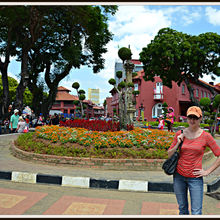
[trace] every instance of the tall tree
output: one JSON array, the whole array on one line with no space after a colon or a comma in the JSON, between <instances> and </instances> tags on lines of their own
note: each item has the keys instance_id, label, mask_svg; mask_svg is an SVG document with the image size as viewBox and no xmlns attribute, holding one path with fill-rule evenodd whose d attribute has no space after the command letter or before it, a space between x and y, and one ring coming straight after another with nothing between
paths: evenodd
<instances>
[{"instance_id":1,"label":"tall tree","mask_svg":"<svg viewBox=\"0 0 220 220\"><path fill-rule=\"evenodd\" d=\"M15 107L19 109L23 109L23 98L24 92L27 86L29 77L28 70L28 54L31 50L34 45L38 40L41 34L42 28L43 24L44 26L43 19L45 10L42 10L41 7L37 6L24 6L20 9L22 10L17 10L18 17L20 17L21 18L17 21L16 38L16 46L19 48L18 53L19 59L21 62L21 67L20 80L16 93Z\"/></svg>"},{"instance_id":2,"label":"tall tree","mask_svg":"<svg viewBox=\"0 0 220 220\"><path fill-rule=\"evenodd\" d=\"M108 30L108 26L107 22L110 15L114 15L118 6L41 6L13 6L17 19L13 28L13 33L17 33L14 41L17 52L18 59L21 63L21 79L17 90L16 103L16 107L22 108L23 93L26 86L33 92L34 100L42 93L42 81L46 86L49 95L43 99L44 111L48 113L55 99L58 85L60 81L68 75L71 69L76 68L80 68L83 64L92 67L95 74L104 68L104 60L102 56L107 50L106 45L112 38L112 33ZM42 80L39 77L41 73L44 75ZM7 43L6 36L3 41ZM7 18L7 12L3 15Z\"/></svg>"},{"instance_id":3,"label":"tall tree","mask_svg":"<svg viewBox=\"0 0 220 220\"><path fill-rule=\"evenodd\" d=\"M10 62L10 58L16 54L16 49L15 42L16 32L14 32L14 28L18 24L16 23L17 19L16 15L14 13L14 9L13 7L9 7L1 6L0 9L0 71L2 75L1 79L2 79L3 92L1 97L0 95L0 97L2 101L1 105L2 107L1 111L4 117L2 118L7 117L8 109L9 103L10 105L11 97L9 92L8 71L8 67Z\"/></svg>"},{"instance_id":4,"label":"tall tree","mask_svg":"<svg viewBox=\"0 0 220 220\"><path fill-rule=\"evenodd\" d=\"M157 74L162 80L164 85L172 89L172 81L176 82L179 86L183 80L186 84L190 94L190 98L193 104L198 105L198 101L194 98L193 89L190 84L191 80L199 84L198 79L204 75L210 75L214 78L216 76L220 76L219 62L220 60L220 35L213 33L208 32L200 35L196 36L185 34L169 28L162 28L148 46L143 48L140 54L140 60L143 64L145 73L144 79L154 81L154 78Z\"/></svg>"},{"instance_id":5,"label":"tall tree","mask_svg":"<svg viewBox=\"0 0 220 220\"><path fill-rule=\"evenodd\" d=\"M80 68L83 64L93 68L93 72L97 73L104 68L104 60L102 56L106 51L107 53L106 45L112 38L112 33L108 30L108 26L107 22L109 13L114 14L117 8L114 6L110 7L92 6L60 6L58 7L48 7L48 16L46 16L47 21L44 23L45 25L41 36L34 46L29 54L29 63L28 67L30 79L29 82L29 88L38 86L35 79L39 79L39 75L42 71L45 75L43 80L48 90L48 97L44 98L43 105L44 113L47 115L55 99L59 82L67 76L73 68ZM34 97L37 97L39 90L35 89Z\"/></svg>"}]
</instances>

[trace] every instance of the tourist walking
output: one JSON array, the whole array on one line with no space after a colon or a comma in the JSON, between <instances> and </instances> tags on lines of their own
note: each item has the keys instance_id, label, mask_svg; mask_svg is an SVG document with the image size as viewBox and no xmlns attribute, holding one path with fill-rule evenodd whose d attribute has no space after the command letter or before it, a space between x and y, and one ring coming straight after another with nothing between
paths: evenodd
<instances>
[{"instance_id":1,"label":"tourist walking","mask_svg":"<svg viewBox=\"0 0 220 220\"><path fill-rule=\"evenodd\" d=\"M26 123L22 116L21 117L20 115L18 124L17 128L17 132L19 133L23 133L26 126Z\"/></svg>"},{"instance_id":2,"label":"tourist walking","mask_svg":"<svg viewBox=\"0 0 220 220\"><path fill-rule=\"evenodd\" d=\"M4 125L4 134L6 134L8 132L10 120L9 122L8 118L6 118L3 123Z\"/></svg>"},{"instance_id":3,"label":"tourist walking","mask_svg":"<svg viewBox=\"0 0 220 220\"><path fill-rule=\"evenodd\" d=\"M168 131L173 132L173 128L174 118L174 109L171 107L168 108L168 113L167 113L165 122L167 123Z\"/></svg>"},{"instance_id":4,"label":"tourist walking","mask_svg":"<svg viewBox=\"0 0 220 220\"><path fill-rule=\"evenodd\" d=\"M19 114L18 116L19 110L15 109L14 112L15 113L11 116L10 120L9 129L10 133L14 133L18 130L17 129L19 118Z\"/></svg>"},{"instance_id":5,"label":"tourist walking","mask_svg":"<svg viewBox=\"0 0 220 220\"><path fill-rule=\"evenodd\" d=\"M174 190L179 207L179 215L189 215L188 198L188 189L190 193L191 205L191 214L194 215L198 214L202 215L203 195L203 176L206 176L213 172L216 168L220 166L220 146L218 146L211 134L207 132L200 128L200 124L202 119L202 112L200 108L196 106L191 106L187 111L187 122L190 126L188 128L184 129L182 135L180 131L176 132L173 142L168 150L168 159L172 156L177 149L183 139L183 142L180 153L180 157L178 161L176 172L173 176L173 180ZM217 159L208 169L204 170L202 167L202 160L206 147L209 147L217 158Z\"/></svg>"}]
</instances>

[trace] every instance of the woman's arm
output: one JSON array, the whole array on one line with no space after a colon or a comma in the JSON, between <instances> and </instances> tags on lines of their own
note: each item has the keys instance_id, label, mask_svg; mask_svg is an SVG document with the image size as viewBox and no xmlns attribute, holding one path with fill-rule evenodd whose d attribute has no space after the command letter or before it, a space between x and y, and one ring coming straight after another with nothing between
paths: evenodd
<instances>
[{"instance_id":1,"label":"woman's arm","mask_svg":"<svg viewBox=\"0 0 220 220\"><path fill-rule=\"evenodd\" d=\"M168 158L169 158L174 154L182 140L183 140L184 136L184 134L179 134L181 135L177 136L177 143L176 144L172 149L168 150Z\"/></svg>"},{"instance_id":2,"label":"woman's arm","mask_svg":"<svg viewBox=\"0 0 220 220\"><path fill-rule=\"evenodd\" d=\"M172 149L168 150L168 158L169 158L174 154L177 149L179 145L178 141L177 143Z\"/></svg>"},{"instance_id":3,"label":"woman's arm","mask_svg":"<svg viewBox=\"0 0 220 220\"><path fill-rule=\"evenodd\" d=\"M194 175L197 177L207 176L208 175L214 171L214 170L220 166L220 157L217 157L216 161L212 164L213 165L206 170L202 169L194 169L193 174Z\"/></svg>"}]
</instances>

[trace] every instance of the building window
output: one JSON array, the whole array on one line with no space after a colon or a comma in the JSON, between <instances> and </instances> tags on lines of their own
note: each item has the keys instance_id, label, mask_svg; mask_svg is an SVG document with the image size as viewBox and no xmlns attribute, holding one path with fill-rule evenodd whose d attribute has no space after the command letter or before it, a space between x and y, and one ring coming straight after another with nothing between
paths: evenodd
<instances>
[{"instance_id":1,"label":"building window","mask_svg":"<svg viewBox=\"0 0 220 220\"><path fill-rule=\"evenodd\" d=\"M134 86L134 91L138 91L138 83L135 83Z\"/></svg>"},{"instance_id":2,"label":"building window","mask_svg":"<svg viewBox=\"0 0 220 220\"><path fill-rule=\"evenodd\" d=\"M201 99L203 96L203 91L201 91Z\"/></svg>"},{"instance_id":3,"label":"building window","mask_svg":"<svg viewBox=\"0 0 220 220\"><path fill-rule=\"evenodd\" d=\"M206 92L204 92L204 97L206 97Z\"/></svg>"},{"instance_id":4,"label":"building window","mask_svg":"<svg viewBox=\"0 0 220 220\"><path fill-rule=\"evenodd\" d=\"M208 98L210 98L210 94L208 92Z\"/></svg>"},{"instance_id":5,"label":"building window","mask_svg":"<svg viewBox=\"0 0 220 220\"><path fill-rule=\"evenodd\" d=\"M160 115L163 114L162 105L162 103L158 103L155 105L154 106L152 110L152 118L156 118Z\"/></svg>"},{"instance_id":6,"label":"building window","mask_svg":"<svg viewBox=\"0 0 220 220\"><path fill-rule=\"evenodd\" d=\"M162 82L157 82L156 84L156 88L154 88L154 99L163 99L163 86Z\"/></svg>"},{"instance_id":7,"label":"building window","mask_svg":"<svg viewBox=\"0 0 220 220\"><path fill-rule=\"evenodd\" d=\"M196 97L200 96L199 95L199 91L200 90L196 89Z\"/></svg>"},{"instance_id":8,"label":"building window","mask_svg":"<svg viewBox=\"0 0 220 220\"><path fill-rule=\"evenodd\" d=\"M182 84L182 94L185 94L185 86L186 85Z\"/></svg>"}]
</instances>

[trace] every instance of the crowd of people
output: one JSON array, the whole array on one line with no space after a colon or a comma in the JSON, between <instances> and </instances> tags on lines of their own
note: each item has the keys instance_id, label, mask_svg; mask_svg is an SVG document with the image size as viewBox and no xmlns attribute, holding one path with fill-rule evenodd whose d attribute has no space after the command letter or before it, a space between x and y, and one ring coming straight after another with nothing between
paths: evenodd
<instances>
[{"instance_id":1,"label":"crowd of people","mask_svg":"<svg viewBox=\"0 0 220 220\"><path fill-rule=\"evenodd\" d=\"M9 118L8 116L4 121L0 120L0 134L17 133L23 133L28 132L30 128L34 128L38 126L49 125L59 125L60 121L64 122L68 119L74 120L74 116L72 114L71 118L65 118L63 114L59 114L55 113L54 115L49 115L49 116L45 118L41 112L39 115L40 116L36 116L32 109L31 114L28 114L20 111L16 109L12 112L12 107L10 104L8 111ZM108 116L107 117L97 118L91 118L91 120L95 120L99 119L100 120L104 120L108 121L113 119Z\"/></svg>"},{"instance_id":2,"label":"crowd of people","mask_svg":"<svg viewBox=\"0 0 220 220\"><path fill-rule=\"evenodd\" d=\"M47 125L59 125L60 120L65 121L66 119L63 115L59 115L55 113L54 115L49 115L46 119L41 112L39 116L36 116L32 110L31 114L24 114L18 110L16 108L13 112L11 109L11 106L9 106L8 117L6 117L4 121L0 119L0 134L17 133L24 133L29 132L29 128L34 128L38 126Z\"/></svg>"}]
</instances>

